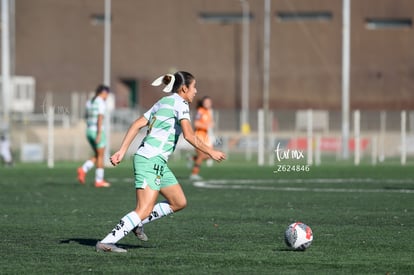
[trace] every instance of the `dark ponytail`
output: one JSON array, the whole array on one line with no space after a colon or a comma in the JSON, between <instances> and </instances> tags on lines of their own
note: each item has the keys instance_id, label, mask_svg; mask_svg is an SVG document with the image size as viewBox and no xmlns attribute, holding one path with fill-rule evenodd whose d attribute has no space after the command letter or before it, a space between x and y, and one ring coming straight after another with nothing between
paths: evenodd
<instances>
[{"instance_id":1,"label":"dark ponytail","mask_svg":"<svg viewBox=\"0 0 414 275\"><path fill-rule=\"evenodd\" d=\"M97 97L98 96L103 92L105 91L109 93L110 91L110 90L109 86L108 86L101 84L96 88L95 93L95 94L91 101L93 103L94 101Z\"/></svg>"},{"instance_id":2,"label":"dark ponytail","mask_svg":"<svg viewBox=\"0 0 414 275\"><path fill-rule=\"evenodd\" d=\"M192 74L184 71L179 71L174 74L174 77L175 79L173 87L171 91L173 93L177 93L179 89L182 85L184 85L188 87L195 78L194 77ZM170 75L165 75L162 80L163 84L167 85L171 82L172 78Z\"/></svg>"},{"instance_id":3,"label":"dark ponytail","mask_svg":"<svg viewBox=\"0 0 414 275\"><path fill-rule=\"evenodd\" d=\"M203 107L204 109L204 101L208 99L210 99L210 97L208 96L204 96L204 97L200 99L197 103L197 107L196 107L197 109Z\"/></svg>"}]
</instances>

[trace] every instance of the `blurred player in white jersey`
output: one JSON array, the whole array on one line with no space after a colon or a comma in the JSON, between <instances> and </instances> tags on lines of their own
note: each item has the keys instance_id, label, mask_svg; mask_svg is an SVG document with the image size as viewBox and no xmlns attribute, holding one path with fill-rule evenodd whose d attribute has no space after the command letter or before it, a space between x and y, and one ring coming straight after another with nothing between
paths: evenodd
<instances>
[{"instance_id":1,"label":"blurred player in white jersey","mask_svg":"<svg viewBox=\"0 0 414 275\"><path fill-rule=\"evenodd\" d=\"M85 184L85 179L87 172L96 166L95 175L95 187L99 188L102 187L110 187L110 184L104 180L104 155L106 144L106 137L104 129L104 117L106 110L106 100L110 91L110 87L103 85L99 85L96 90L93 98L86 102L86 120L87 124L86 137L94 152L94 155L81 166L77 169L78 179L81 184Z\"/></svg>"},{"instance_id":2,"label":"blurred player in white jersey","mask_svg":"<svg viewBox=\"0 0 414 275\"><path fill-rule=\"evenodd\" d=\"M5 135L1 135L0 140L0 156L4 163L4 165L11 167L13 164L13 158L12 158L10 142L9 141Z\"/></svg>"},{"instance_id":3,"label":"blurred player in white jersey","mask_svg":"<svg viewBox=\"0 0 414 275\"><path fill-rule=\"evenodd\" d=\"M96 244L96 251L113 252L126 252L126 250L115 245L122 238L132 231L139 239L144 241L148 239L143 230L143 225L178 211L186 207L187 201L184 193L179 183L167 164L168 158L173 152L181 132L188 142L196 148L204 152L217 162L225 159L224 153L213 149L196 136L192 128L190 118L189 105L193 100L197 92L195 86L196 82L194 76L188 72L180 71L173 74L168 74L160 77L153 82L152 86L167 85L162 91L173 94L162 98L157 102L142 116L132 123L123 140L119 150L111 158L111 163L116 166L121 162L130 145L142 127L148 126L147 134L134 156L134 169L136 196L136 208L124 216L107 236ZM166 199L156 204L159 193Z\"/></svg>"}]
</instances>

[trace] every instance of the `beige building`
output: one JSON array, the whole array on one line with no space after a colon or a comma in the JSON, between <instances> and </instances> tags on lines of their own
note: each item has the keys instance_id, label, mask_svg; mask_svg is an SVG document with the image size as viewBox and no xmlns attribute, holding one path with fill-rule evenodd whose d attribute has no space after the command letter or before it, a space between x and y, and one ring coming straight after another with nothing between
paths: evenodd
<instances>
[{"instance_id":1,"label":"beige building","mask_svg":"<svg viewBox=\"0 0 414 275\"><path fill-rule=\"evenodd\" d=\"M112 0L111 73L111 85L116 95L116 106L121 107L147 107L163 93L149 85L153 79L164 73L176 70L186 70L196 75L199 94L213 96L216 109L241 109L242 8L240 0ZM102 19L104 12L104 0L15 0L14 70L17 75L33 76L36 80L36 97L35 110L40 111L47 91L53 92L55 105L66 107L70 101L70 92L91 92L103 78L103 52L104 30ZM270 94L269 103L271 109L286 109L307 108L340 110L341 99L342 37L342 0L271 0L270 80ZM414 108L414 34L413 30L414 0L351 0L351 108L396 110ZM262 107L263 75L263 52L264 0L250 0L249 80L250 108L255 109Z\"/></svg>"}]
</instances>

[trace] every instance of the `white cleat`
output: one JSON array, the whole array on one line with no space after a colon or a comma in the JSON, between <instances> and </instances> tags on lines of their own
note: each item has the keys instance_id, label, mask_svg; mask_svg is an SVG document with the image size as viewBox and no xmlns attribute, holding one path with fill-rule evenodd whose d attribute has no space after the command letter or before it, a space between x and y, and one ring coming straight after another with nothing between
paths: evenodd
<instances>
[{"instance_id":1,"label":"white cleat","mask_svg":"<svg viewBox=\"0 0 414 275\"><path fill-rule=\"evenodd\" d=\"M128 251L124 249L118 247L114 244L101 243L99 240L96 245L96 251L99 252L111 252L124 253Z\"/></svg>"}]
</instances>

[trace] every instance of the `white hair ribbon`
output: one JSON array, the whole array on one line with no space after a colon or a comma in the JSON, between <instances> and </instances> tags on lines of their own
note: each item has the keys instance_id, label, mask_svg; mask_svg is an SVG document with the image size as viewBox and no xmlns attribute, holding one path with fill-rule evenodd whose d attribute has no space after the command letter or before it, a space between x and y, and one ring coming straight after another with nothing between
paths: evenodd
<instances>
[{"instance_id":1,"label":"white hair ribbon","mask_svg":"<svg viewBox=\"0 0 414 275\"><path fill-rule=\"evenodd\" d=\"M163 90L163 92L169 93L170 91L171 93L175 80L175 76L172 74L166 74L166 75L171 77L171 80L168 85L167 84ZM165 75L163 75L154 80L151 85L154 86L161 86L159 85L163 84L163 77L164 79Z\"/></svg>"}]
</instances>

